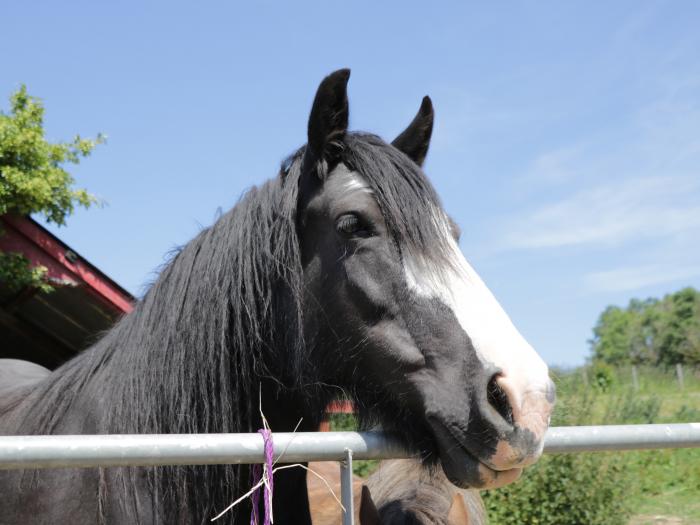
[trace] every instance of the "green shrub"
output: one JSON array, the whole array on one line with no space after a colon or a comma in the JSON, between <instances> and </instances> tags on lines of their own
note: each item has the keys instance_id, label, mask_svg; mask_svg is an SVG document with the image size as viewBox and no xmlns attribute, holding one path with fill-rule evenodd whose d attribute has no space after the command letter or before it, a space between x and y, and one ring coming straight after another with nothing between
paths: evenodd
<instances>
[{"instance_id":1,"label":"green shrub","mask_svg":"<svg viewBox=\"0 0 700 525\"><path fill-rule=\"evenodd\" d=\"M593 382L593 386L603 392L607 392L612 386L615 381L615 369L610 365L601 361L595 361L591 368Z\"/></svg>"},{"instance_id":2,"label":"green shrub","mask_svg":"<svg viewBox=\"0 0 700 525\"><path fill-rule=\"evenodd\" d=\"M607 402L605 414L603 419L605 423L632 424L650 424L657 420L661 406L661 400L657 395L645 396L641 396L632 390L628 390L620 395L611 396Z\"/></svg>"},{"instance_id":3,"label":"green shrub","mask_svg":"<svg viewBox=\"0 0 700 525\"><path fill-rule=\"evenodd\" d=\"M512 485L483 494L491 525L515 525L536 524L569 525L621 525L627 522L630 510L624 493L626 489L624 460L618 455L610 454L563 454L544 457L534 466L526 469L523 479Z\"/></svg>"},{"instance_id":4,"label":"green shrub","mask_svg":"<svg viewBox=\"0 0 700 525\"><path fill-rule=\"evenodd\" d=\"M700 421L700 408L696 407L693 407L683 404L676 412L673 419L677 422L695 422Z\"/></svg>"}]
</instances>

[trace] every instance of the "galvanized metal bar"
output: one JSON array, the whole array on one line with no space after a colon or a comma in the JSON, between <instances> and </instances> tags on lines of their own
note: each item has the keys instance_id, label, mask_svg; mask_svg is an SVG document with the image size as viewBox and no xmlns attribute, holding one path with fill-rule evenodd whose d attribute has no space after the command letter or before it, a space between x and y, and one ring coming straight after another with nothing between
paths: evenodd
<instances>
[{"instance_id":1,"label":"galvanized metal bar","mask_svg":"<svg viewBox=\"0 0 700 525\"><path fill-rule=\"evenodd\" d=\"M617 425L591 426L555 427L548 430L546 435L544 453L565 453L591 451L612 451L675 448L683 448L700 447L700 423L680 424Z\"/></svg>"},{"instance_id":2,"label":"galvanized metal bar","mask_svg":"<svg viewBox=\"0 0 700 525\"><path fill-rule=\"evenodd\" d=\"M341 497L341 499L344 509L342 525L354 525L354 509L353 486L353 452L350 448L345 448L345 460L340 462Z\"/></svg>"},{"instance_id":3,"label":"galvanized metal bar","mask_svg":"<svg viewBox=\"0 0 700 525\"><path fill-rule=\"evenodd\" d=\"M115 466L139 466L260 463L264 461L262 435L257 434L178 434L156 435L0 436L0 469ZM544 453L665 448L700 447L700 423L660 425L624 425L577 427L557 427L549 429L545 441ZM384 459L409 457L407 452L378 432L326 432L322 433L274 433L276 458L284 451L283 462L326 461L344 461L347 449L352 449L355 459Z\"/></svg>"},{"instance_id":4,"label":"galvanized metal bar","mask_svg":"<svg viewBox=\"0 0 700 525\"><path fill-rule=\"evenodd\" d=\"M179 465L264 463L262 435L255 433L243 434L66 435L44 436L0 436L0 469L70 467ZM350 448L359 459L375 459L408 457L407 453L397 445L389 442L383 434L376 432L305 432L292 433L274 433L275 461L283 454L282 461L288 463L311 461L341 461L345 459L345 449Z\"/></svg>"}]
</instances>

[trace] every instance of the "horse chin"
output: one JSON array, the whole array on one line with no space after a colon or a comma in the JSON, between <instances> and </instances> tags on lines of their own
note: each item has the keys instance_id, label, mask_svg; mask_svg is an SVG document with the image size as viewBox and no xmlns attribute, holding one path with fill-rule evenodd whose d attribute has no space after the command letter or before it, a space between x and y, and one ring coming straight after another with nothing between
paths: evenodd
<instances>
[{"instance_id":1,"label":"horse chin","mask_svg":"<svg viewBox=\"0 0 700 525\"><path fill-rule=\"evenodd\" d=\"M442 423L434 422L432 426L440 458L441 465L446 476L451 483L459 488L488 489L498 488L516 481L522 473L522 468L516 468L505 470L495 470L481 461L464 447Z\"/></svg>"},{"instance_id":2,"label":"horse chin","mask_svg":"<svg viewBox=\"0 0 700 525\"><path fill-rule=\"evenodd\" d=\"M492 489L499 488L514 482L519 479L523 469L518 468L502 471L496 471L477 460L470 455L466 454L461 460L455 461L453 457L446 460L441 459L442 467L446 476L451 483L456 486L465 489Z\"/></svg>"}]
</instances>

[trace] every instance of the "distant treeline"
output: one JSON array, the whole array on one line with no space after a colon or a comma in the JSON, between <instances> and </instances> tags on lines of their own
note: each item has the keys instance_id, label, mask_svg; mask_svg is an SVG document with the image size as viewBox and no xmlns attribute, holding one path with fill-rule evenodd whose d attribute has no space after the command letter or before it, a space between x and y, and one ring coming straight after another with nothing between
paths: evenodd
<instances>
[{"instance_id":1,"label":"distant treeline","mask_svg":"<svg viewBox=\"0 0 700 525\"><path fill-rule=\"evenodd\" d=\"M601 314L594 329L594 338L590 341L593 361L602 361L612 365L639 364L658 366L669 366L681 363L695 366L700 365L700 292L689 287L665 296L661 299L651 298L643 300L632 299L626 308L610 306Z\"/></svg>"}]
</instances>

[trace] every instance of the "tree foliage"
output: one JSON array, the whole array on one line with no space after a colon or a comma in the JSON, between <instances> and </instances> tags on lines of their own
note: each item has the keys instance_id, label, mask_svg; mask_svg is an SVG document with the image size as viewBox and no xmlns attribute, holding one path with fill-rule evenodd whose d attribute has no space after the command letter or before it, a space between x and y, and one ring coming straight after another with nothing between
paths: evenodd
<instances>
[{"instance_id":1,"label":"tree foliage","mask_svg":"<svg viewBox=\"0 0 700 525\"><path fill-rule=\"evenodd\" d=\"M594 360L614 365L630 364L669 365L684 363L695 365L700 364L700 292L688 286L661 299L648 299L644 301L633 299L626 308L610 306L601 314L593 330L595 337L590 341Z\"/></svg>"},{"instance_id":2,"label":"tree foliage","mask_svg":"<svg viewBox=\"0 0 700 525\"><path fill-rule=\"evenodd\" d=\"M101 134L94 139L85 139L77 136L70 142L50 142L46 139L44 129L44 106L40 100L27 94L27 87L23 86L11 96L9 113L0 112L0 215L11 213L25 215L41 213L51 222L64 226L67 217L73 213L76 206L89 207L98 201L84 189L76 189L74 177L64 168L64 164L78 164L82 158L87 157L99 143L105 140ZM49 288L44 277L47 270L40 268L30 268L29 262L23 255L14 253L0 253L0 281L10 289L17 289L29 285L38 286L45 291Z\"/></svg>"}]
</instances>

